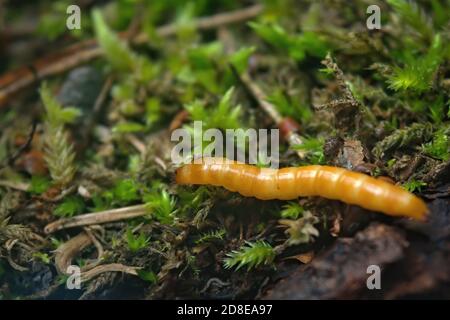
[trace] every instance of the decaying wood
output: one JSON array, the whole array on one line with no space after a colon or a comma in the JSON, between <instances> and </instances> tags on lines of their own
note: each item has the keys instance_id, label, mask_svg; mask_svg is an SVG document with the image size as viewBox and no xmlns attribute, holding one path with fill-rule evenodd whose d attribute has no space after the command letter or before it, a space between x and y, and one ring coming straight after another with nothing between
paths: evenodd
<instances>
[{"instance_id":1,"label":"decaying wood","mask_svg":"<svg viewBox=\"0 0 450 320\"><path fill-rule=\"evenodd\" d=\"M313 260L310 264L300 268L291 275L278 283L265 295L264 299L324 299L351 298L358 295L363 291L367 290L366 282L368 277L367 270L369 265L378 265L382 271L385 266L398 260L403 256L405 248L408 244L403 233L396 228L381 224L373 224L352 238L342 238L337 240L334 246Z\"/></svg>"},{"instance_id":2,"label":"decaying wood","mask_svg":"<svg viewBox=\"0 0 450 320\"><path fill-rule=\"evenodd\" d=\"M448 242L440 244L431 242L418 241L412 243L405 253L405 257L389 269L383 276L385 280L385 287L383 291L385 291L384 299L414 299L439 297L439 299L450 299L450 293L448 289L450 284L450 268L448 267L450 263L450 246Z\"/></svg>"}]
</instances>

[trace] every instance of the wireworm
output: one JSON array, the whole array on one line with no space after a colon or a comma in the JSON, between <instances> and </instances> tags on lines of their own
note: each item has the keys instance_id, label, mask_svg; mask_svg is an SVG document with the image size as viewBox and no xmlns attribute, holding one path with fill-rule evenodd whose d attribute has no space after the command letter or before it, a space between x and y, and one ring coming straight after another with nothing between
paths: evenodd
<instances>
[{"instance_id":1,"label":"wireworm","mask_svg":"<svg viewBox=\"0 0 450 320\"><path fill-rule=\"evenodd\" d=\"M176 171L176 183L181 184L221 186L233 192L238 192L245 197L255 197L262 200L270 200L274 199L289 200L304 196L319 196L329 199L339 200L349 204L358 205L366 209L380 212L393 216L402 216L409 217L419 220L425 220L429 210L423 200L400 187L364 174L350 171L342 168L336 167L315 165L277 169L267 168L261 168L222 158L202 158L199 163L196 162L182 166Z\"/></svg>"}]
</instances>

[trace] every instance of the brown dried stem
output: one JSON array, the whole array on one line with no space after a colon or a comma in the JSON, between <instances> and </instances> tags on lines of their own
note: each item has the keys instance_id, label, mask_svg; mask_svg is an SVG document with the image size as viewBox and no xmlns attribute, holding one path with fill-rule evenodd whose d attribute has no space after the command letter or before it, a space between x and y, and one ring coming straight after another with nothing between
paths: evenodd
<instances>
[{"instance_id":1,"label":"brown dried stem","mask_svg":"<svg viewBox=\"0 0 450 320\"><path fill-rule=\"evenodd\" d=\"M250 75L246 72L239 75L233 66L232 68L233 70L250 93L258 103L261 108L266 112L276 125L280 127L282 124L284 119L277 109L276 106L269 102L267 96L261 88L251 79ZM302 139L298 133L292 131L285 137L291 147L300 145L303 143ZM305 152L301 150L296 150L297 155L302 159L304 158Z\"/></svg>"},{"instance_id":2,"label":"brown dried stem","mask_svg":"<svg viewBox=\"0 0 450 320\"><path fill-rule=\"evenodd\" d=\"M86 232L82 232L69 240L57 248L55 258L55 265L59 274L67 274L68 267L72 265L72 260L78 255L87 247L93 243L93 237ZM107 272L121 272L134 275L138 275L137 270L141 269L137 267L127 266L116 263L109 264L91 267L89 270L83 270L81 273L81 282L85 282L90 280L102 273ZM99 250L99 256L101 253Z\"/></svg>"},{"instance_id":3,"label":"brown dried stem","mask_svg":"<svg viewBox=\"0 0 450 320\"><path fill-rule=\"evenodd\" d=\"M115 209L108 210L100 212L84 214L69 218L64 218L51 223L47 225L44 229L45 233L49 234L63 229L78 227L97 224L101 224L123 220L143 216L149 214L148 210L146 206L142 204L133 206Z\"/></svg>"}]
</instances>

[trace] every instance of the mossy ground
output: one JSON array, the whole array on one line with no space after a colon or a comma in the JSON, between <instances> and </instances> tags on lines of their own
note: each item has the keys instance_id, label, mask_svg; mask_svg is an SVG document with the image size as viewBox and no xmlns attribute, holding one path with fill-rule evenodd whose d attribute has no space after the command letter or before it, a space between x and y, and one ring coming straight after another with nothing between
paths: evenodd
<instances>
[{"instance_id":1,"label":"mossy ground","mask_svg":"<svg viewBox=\"0 0 450 320\"><path fill-rule=\"evenodd\" d=\"M277 292L276 282L299 272L309 273L308 264L321 259L328 261L365 261L345 249L358 250L384 236L410 245L378 251L363 250L369 262L386 266L387 286L379 293L364 292L365 278L356 291L348 274L331 273L339 286L348 285L354 298L450 297L448 289L450 252L449 188L450 2L445 0L407 2L403 0L371 1L380 8L381 30L370 30L366 27L368 1L262 1L254 14L228 25L213 19L212 27L201 27L199 17L212 17L258 5L253 1L80 1L82 30L69 31L65 28L67 0L14 5L7 3L0 13L4 28L0 30L0 94L6 92L7 72L72 45L95 37L103 55L52 77L41 76L33 85L7 100L0 109L0 295L2 299L21 298L229 298L262 298L271 287L275 297L290 298ZM279 114L299 122L302 145L291 145L281 140L281 167L324 163L390 179L427 200L432 213L426 224L388 217L318 197L289 202L261 201L211 187L184 187L174 184L174 169L170 159L170 131L182 127L193 131L193 121L203 121L204 128L275 128L274 121L264 112L238 76L245 73L263 92ZM59 219L76 217L88 213L138 206L139 217L97 225L64 229L47 235L45 226ZM82 233L88 233L88 245L70 260L89 274L79 290L68 290L58 251ZM297 297L314 298L297 292L308 292L308 278L300 276L302 284L294 284ZM417 263L417 274L435 275L430 278L410 277L401 270ZM329 286L323 297L339 298L348 296ZM51 59L32 72L38 73L57 61ZM365 228L374 222L385 226ZM352 274L351 267L338 270ZM300 149L306 157L297 157Z\"/></svg>"}]
</instances>

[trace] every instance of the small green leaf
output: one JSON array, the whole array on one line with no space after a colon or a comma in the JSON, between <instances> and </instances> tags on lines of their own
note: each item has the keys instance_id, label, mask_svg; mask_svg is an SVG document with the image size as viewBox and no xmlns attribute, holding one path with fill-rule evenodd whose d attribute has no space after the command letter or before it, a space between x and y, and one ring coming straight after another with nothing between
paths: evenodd
<instances>
[{"instance_id":1,"label":"small green leaf","mask_svg":"<svg viewBox=\"0 0 450 320\"><path fill-rule=\"evenodd\" d=\"M240 119L241 113L241 106L232 106L231 99L234 90L232 86L223 96L217 106L213 108L206 108L200 101L196 101L190 104L185 105L185 109L190 113L192 120L197 121L202 121L205 129L213 128L224 129L237 129L242 127Z\"/></svg>"},{"instance_id":2,"label":"small green leaf","mask_svg":"<svg viewBox=\"0 0 450 320\"><path fill-rule=\"evenodd\" d=\"M152 284L153 284L157 283L158 279L157 275L152 271L140 270L137 271L139 277L144 280Z\"/></svg>"},{"instance_id":3,"label":"small green leaf","mask_svg":"<svg viewBox=\"0 0 450 320\"><path fill-rule=\"evenodd\" d=\"M319 138L301 138L303 139L303 143L302 144L293 146L293 149L306 151L307 155L307 159L309 163L316 164L323 164L325 159L324 157L323 148L324 143L323 139Z\"/></svg>"},{"instance_id":4,"label":"small green leaf","mask_svg":"<svg viewBox=\"0 0 450 320\"><path fill-rule=\"evenodd\" d=\"M144 132L146 129L147 128L143 125L139 123L133 122L123 122L114 126L112 130L115 133L129 133Z\"/></svg>"},{"instance_id":5,"label":"small green leaf","mask_svg":"<svg viewBox=\"0 0 450 320\"><path fill-rule=\"evenodd\" d=\"M48 189L51 185L51 181L47 177L41 176L32 176L30 185L29 192L35 194L41 194L48 190Z\"/></svg>"},{"instance_id":6,"label":"small green leaf","mask_svg":"<svg viewBox=\"0 0 450 320\"><path fill-rule=\"evenodd\" d=\"M116 185L113 190L113 193L114 201L124 204L134 201L138 200L140 198L139 193L139 187L135 181L130 179L126 179L119 181Z\"/></svg>"},{"instance_id":7,"label":"small green leaf","mask_svg":"<svg viewBox=\"0 0 450 320\"><path fill-rule=\"evenodd\" d=\"M143 233L141 233L137 236L134 235L131 229L128 229L126 234L126 238L127 244L129 249L134 253L146 247L149 243L150 239L146 237Z\"/></svg>"},{"instance_id":8,"label":"small green leaf","mask_svg":"<svg viewBox=\"0 0 450 320\"><path fill-rule=\"evenodd\" d=\"M229 61L236 69L238 73L240 73L244 72L247 68L250 56L252 55L255 50L255 47L244 47L235 52L230 56Z\"/></svg>"},{"instance_id":9,"label":"small green leaf","mask_svg":"<svg viewBox=\"0 0 450 320\"><path fill-rule=\"evenodd\" d=\"M132 71L134 67L136 58L135 56L128 47L106 24L101 13L97 8L92 11L92 18L97 40L106 57L113 67L119 71L126 72Z\"/></svg>"},{"instance_id":10,"label":"small green leaf","mask_svg":"<svg viewBox=\"0 0 450 320\"><path fill-rule=\"evenodd\" d=\"M276 24L268 25L260 23L254 22L250 22L249 25L261 38L276 48L283 50L289 49L292 44L292 39L281 26Z\"/></svg>"},{"instance_id":11,"label":"small green leaf","mask_svg":"<svg viewBox=\"0 0 450 320\"><path fill-rule=\"evenodd\" d=\"M417 4L411 1L401 0L387 0L388 4L392 6L401 19L418 32L425 38L430 38L433 32L432 28L429 23L425 15L422 11L417 5Z\"/></svg>"},{"instance_id":12,"label":"small green leaf","mask_svg":"<svg viewBox=\"0 0 450 320\"><path fill-rule=\"evenodd\" d=\"M262 241L253 242L247 242L238 250L233 251L227 254L227 257L224 261L224 268L229 269L234 267L238 270L246 265L248 271L253 268L257 267L262 264L267 265L272 263L276 255L274 250L271 245L266 242Z\"/></svg>"},{"instance_id":13,"label":"small green leaf","mask_svg":"<svg viewBox=\"0 0 450 320\"><path fill-rule=\"evenodd\" d=\"M47 121L50 125L50 126L54 127L68 123L72 123L81 115L81 111L79 109L70 107L63 108L61 105L52 94L47 84L43 83L40 90L41 99L45 108L46 112Z\"/></svg>"},{"instance_id":14,"label":"small green leaf","mask_svg":"<svg viewBox=\"0 0 450 320\"><path fill-rule=\"evenodd\" d=\"M33 252L33 257L41 261L45 264L50 264L50 258L47 253L35 252L34 254Z\"/></svg>"},{"instance_id":15,"label":"small green leaf","mask_svg":"<svg viewBox=\"0 0 450 320\"><path fill-rule=\"evenodd\" d=\"M433 42L426 55L412 58L410 58L407 64L403 67L395 66L392 75L390 75L388 79L389 87L397 91L401 90L408 91L413 91L420 93L429 90L431 87L433 76L444 57L445 50L443 46L441 36L438 34L434 37Z\"/></svg>"},{"instance_id":16,"label":"small green leaf","mask_svg":"<svg viewBox=\"0 0 450 320\"><path fill-rule=\"evenodd\" d=\"M280 25L276 24L269 25L253 22L248 23L252 29L264 40L275 48L297 61L302 61L308 55L321 58L325 57L325 56L330 49L321 36L313 32L306 32L299 34L288 34Z\"/></svg>"},{"instance_id":17,"label":"small green leaf","mask_svg":"<svg viewBox=\"0 0 450 320\"><path fill-rule=\"evenodd\" d=\"M189 49L188 54L189 61L191 66L196 70L209 69L214 67L213 60L216 59L223 50L223 45L219 42L212 42L196 47Z\"/></svg>"},{"instance_id":18,"label":"small green leaf","mask_svg":"<svg viewBox=\"0 0 450 320\"><path fill-rule=\"evenodd\" d=\"M85 205L83 199L78 196L69 196L64 199L62 203L57 206L53 213L55 216L64 217L71 217L75 215L83 213L85 209Z\"/></svg>"},{"instance_id":19,"label":"small green leaf","mask_svg":"<svg viewBox=\"0 0 450 320\"><path fill-rule=\"evenodd\" d=\"M201 244L209 242L212 242L216 240L223 240L224 237L226 233L225 229L221 229L217 230L211 231L210 232L202 234L195 242L197 244Z\"/></svg>"},{"instance_id":20,"label":"small green leaf","mask_svg":"<svg viewBox=\"0 0 450 320\"><path fill-rule=\"evenodd\" d=\"M432 157L439 159L443 161L447 161L450 157L450 140L448 136L444 130L440 130L435 133L432 141L423 145L422 148L425 153Z\"/></svg>"},{"instance_id":21,"label":"small green leaf","mask_svg":"<svg viewBox=\"0 0 450 320\"><path fill-rule=\"evenodd\" d=\"M281 89L275 89L272 95L269 96L268 99L271 102L276 106L278 111L284 116L288 116L293 118L299 121L306 122L312 118L312 112L310 108L304 105L302 105L298 102L294 103L291 98L284 93Z\"/></svg>"},{"instance_id":22,"label":"small green leaf","mask_svg":"<svg viewBox=\"0 0 450 320\"><path fill-rule=\"evenodd\" d=\"M404 183L403 186L404 189L410 192L414 192L417 191L421 192L423 186L424 188L428 184L422 181L412 180L411 181Z\"/></svg>"},{"instance_id":23,"label":"small green leaf","mask_svg":"<svg viewBox=\"0 0 450 320\"><path fill-rule=\"evenodd\" d=\"M175 198L169 195L170 194L164 189L160 191L154 190L150 193L145 195L144 198L145 203L148 209L151 213L153 217L163 224L172 224L174 220L175 208Z\"/></svg>"},{"instance_id":24,"label":"small green leaf","mask_svg":"<svg viewBox=\"0 0 450 320\"><path fill-rule=\"evenodd\" d=\"M73 107L66 107L61 110L61 112L60 117L62 122L67 123L74 123L77 118L82 115L82 111L77 108Z\"/></svg>"},{"instance_id":25,"label":"small green leaf","mask_svg":"<svg viewBox=\"0 0 450 320\"><path fill-rule=\"evenodd\" d=\"M145 107L146 111L146 122L147 126L151 126L160 120L161 116L161 113L162 109L160 104L160 100L152 97L152 98L147 99Z\"/></svg>"},{"instance_id":26,"label":"small green leaf","mask_svg":"<svg viewBox=\"0 0 450 320\"><path fill-rule=\"evenodd\" d=\"M280 213L281 217L287 219L296 219L304 212L304 208L299 204L296 202L289 202L289 203L283 206L283 210Z\"/></svg>"}]
</instances>

